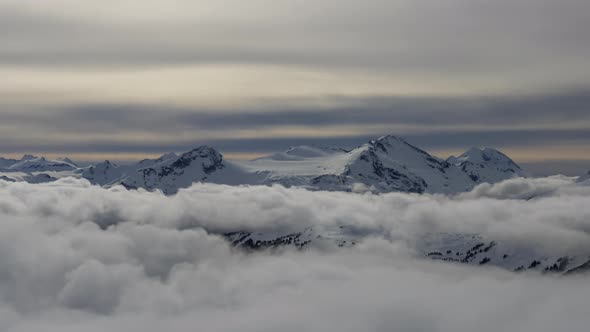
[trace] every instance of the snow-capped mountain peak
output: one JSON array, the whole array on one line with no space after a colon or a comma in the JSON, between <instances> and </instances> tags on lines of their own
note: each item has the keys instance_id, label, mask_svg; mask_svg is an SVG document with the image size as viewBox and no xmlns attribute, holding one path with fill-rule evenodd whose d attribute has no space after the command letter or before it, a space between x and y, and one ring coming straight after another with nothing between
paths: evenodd
<instances>
[{"instance_id":1,"label":"snow-capped mountain peak","mask_svg":"<svg viewBox=\"0 0 590 332\"><path fill-rule=\"evenodd\" d=\"M287 149L286 151L277 153L266 157L260 158L261 159L286 160L301 160L307 158L316 158L325 157L337 153L347 152L346 150L338 148L334 148L328 147L303 145L301 146L293 146Z\"/></svg>"},{"instance_id":2,"label":"snow-capped mountain peak","mask_svg":"<svg viewBox=\"0 0 590 332\"><path fill-rule=\"evenodd\" d=\"M178 154L174 153L175 152L172 152L161 155L159 158L155 159L144 159L137 163L138 168L148 167L151 166L165 162L169 161L174 159L174 160L178 158Z\"/></svg>"},{"instance_id":3,"label":"snow-capped mountain peak","mask_svg":"<svg viewBox=\"0 0 590 332\"><path fill-rule=\"evenodd\" d=\"M209 174L215 171L215 170L224 168L223 157L218 151L211 147L206 145L204 145L183 154L170 165L170 167L180 169L187 168L192 165L193 162L196 161L201 162L202 170L205 174Z\"/></svg>"},{"instance_id":4,"label":"snow-capped mountain peak","mask_svg":"<svg viewBox=\"0 0 590 332\"><path fill-rule=\"evenodd\" d=\"M77 167L78 166L77 163L70 159L71 158L65 157L61 157L56 159L57 161L61 161L72 165Z\"/></svg>"},{"instance_id":5,"label":"snow-capped mountain peak","mask_svg":"<svg viewBox=\"0 0 590 332\"><path fill-rule=\"evenodd\" d=\"M66 162L57 160L49 160L44 157L36 157L27 155L20 161L6 168L11 171L28 172L60 171L71 171L77 169L76 166Z\"/></svg>"},{"instance_id":6,"label":"snow-capped mountain peak","mask_svg":"<svg viewBox=\"0 0 590 332\"><path fill-rule=\"evenodd\" d=\"M470 177L477 184L486 182L493 183L516 177L523 177L527 175L517 163L503 153L495 149L489 148L484 148L472 147L458 157L451 156L446 161L458 167Z\"/></svg>"},{"instance_id":7,"label":"snow-capped mountain peak","mask_svg":"<svg viewBox=\"0 0 590 332\"><path fill-rule=\"evenodd\" d=\"M23 161L29 160L38 159L39 157L29 154L25 154L25 156L24 154L20 160Z\"/></svg>"},{"instance_id":8,"label":"snow-capped mountain peak","mask_svg":"<svg viewBox=\"0 0 590 332\"><path fill-rule=\"evenodd\" d=\"M197 182L207 182L232 185L255 184L263 185L280 184L287 186L301 186L315 190L349 191L368 190L375 192L388 192L395 191L421 193L444 193L451 194L467 191L483 181L493 183L524 174L521 168L503 153L489 148L472 148L458 157L451 157L445 161L411 144L401 137L386 135L349 150L337 147L328 147L309 145L291 147L285 151L250 161L234 162L224 160L222 154L210 146L203 145L182 154L166 153L156 159L145 159L135 164L119 165L106 161L79 169L70 159L53 160L27 155L20 160L0 159L0 167L5 172L18 172L31 173L50 172L52 177L79 176L88 179L91 183L106 186L121 184L129 188L144 188L148 190L161 190L167 194L172 194Z\"/></svg>"},{"instance_id":9,"label":"snow-capped mountain peak","mask_svg":"<svg viewBox=\"0 0 590 332\"><path fill-rule=\"evenodd\" d=\"M207 145L203 145L173 158L167 159L160 163L147 167L140 168L129 173L120 183L129 188L144 188L151 190L158 189L167 194L172 194L177 192L181 188L185 188L196 182L206 182L237 185L238 184L252 184L259 183L253 178L259 178L259 175L249 173L237 166L224 160L222 155L215 149Z\"/></svg>"},{"instance_id":10,"label":"snow-capped mountain peak","mask_svg":"<svg viewBox=\"0 0 590 332\"><path fill-rule=\"evenodd\" d=\"M337 148L321 148L305 146L290 149L284 152L242 164L248 169L260 173L267 173L266 183L280 183L288 186L297 185L319 190L352 190L353 185L361 183L377 192L402 191L421 193L426 192L457 192L468 190L473 183L463 172L444 161L412 145L399 136L387 135L371 141L349 151Z\"/></svg>"},{"instance_id":11,"label":"snow-capped mountain peak","mask_svg":"<svg viewBox=\"0 0 590 332\"><path fill-rule=\"evenodd\" d=\"M115 164L108 160L106 160L103 162L95 164L83 169L82 173L82 177L90 181L91 183L100 185L102 186L110 184L118 180L130 171L136 168L132 165L120 165Z\"/></svg>"}]
</instances>

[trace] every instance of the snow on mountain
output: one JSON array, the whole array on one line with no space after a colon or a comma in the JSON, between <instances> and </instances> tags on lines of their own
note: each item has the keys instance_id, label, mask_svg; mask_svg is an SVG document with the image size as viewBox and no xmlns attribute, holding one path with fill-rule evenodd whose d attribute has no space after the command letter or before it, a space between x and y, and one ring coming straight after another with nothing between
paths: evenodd
<instances>
[{"instance_id":1,"label":"snow on mountain","mask_svg":"<svg viewBox=\"0 0 590 332\"><path fill-rule=\"evenodd\" d=\"M132 165L118 165L107 160L97 164L90 165L89 167L83 169L80 176L88 180L93 184L97 184L103 186L111 184L119 180L124 176L130 172L134 171L137 168Z\"/></svg>"},{"instance_id":2,"label":"snow on mountain","mask_svg":"<svg viewBox=\"0 0 590 332\"><path fill-rule=\"evenodd\" d=\"M80 166L69 158L67 157L60 157L55 160L67 163L76 167L78 167Z\"/></svg>"},{"instance_id":3,"label":"snow on mountain","mask_svg":"<svg viewBox=\"0 0 590 332\"><path fill-rule=\"evenodd\" d=\"M24 176L23 177L23 181L30 183L36 184L41 183L45 183L52 182L57 180L57 178L45 173L38 173L36 174L28 174Z\"/></svg>"},{"instance_id":4,"label":"snow on mountain","mask_svg":"<svg viewBox=\"0 0 590 332\"><path fill-rule=\"evenodd\" d=\"M587 173L581 176L577 179L577 182L581 184L586 184L590 185L590 171L587 172Z\"/></svg>"},{"instance_id":5,"label":"snow on mountain","mask_svg":"<svg viewBox=\"0 0 590 332\"><path fill-rule=\"evenodd\" d=\"M445 161L439 159L395 136L384 136L349 151L332 148L314 148L305 146L292 148L283 153L242 163L245 168L251 171L268 174L265 183L280 183L284 185L300 185L321 190L350 190L353 184L361 183L379 192L398 191L422 193L451 193L469 190L474 184L465 173Z\"/></svg>"},{"instance_id":6,"label":"snow on mountain","mask_svg":"<svg viewBox=\"0 0 590 332\"><path fill-rule=\"evenodd\" d=\"M489 148L479 148L473 147L458 157L451 156L446 161L458 167L470 177L476 184L485 183L494 183L516 177L525 177L526 173L511 159L500 151Z\"/></svg>"},{"instance_id":7,"label":"snow on mountain","mask_svg":"<svg viewBox=\"0 0 590 332\"><path fill-rule=\"evenodd\" d=\"M118 183L129 176L134 173L139 169L164 163L179 156L174 153L167 153L156 159L145 159L133 164L125 165L119 165L107 160L103 162L91 165L83 169L82 168L81 176L94 184L97 184L103 186Z\"/></svg>"},{"instance_id":8,"label":"snow on mountain","mask_svg":"<svg viewBox=\"0 0 590 332\"><path fill-rule=\"evenodd\" d=\"M174 194L181 188L186 188L196 182L208 182L220 184L236 185L245 184L255 184L259 182L257 175L246 172L241 168L228 161L223 160L223 156L216 150L208 146L202 146L178 156L167 155L159 162L153 163L151 166L140 168L126 176L120 183L129 188L144 188L150 190L158 189L167 194Z\"/></svg>"},{"instance_id":9,"label":"snow on mountain","mask_svg":"<svg viewBox=\"0 0 590 332\"><path fill-rule=\"evenodd\" d=\"M81 168L69 159L51 160L26 154L21 160L0 159L0 168L5 172L46 173L55 178L66 176L82 177L97 185L108 186L120 183L130 188L160 189L167 194L174 194L181 188L189 187L193 182L208 182L232 185L247 184L301 186L314 190L347 191L368 190L376 192L386 192L441 193L450 194L468 191L477 184L485 182L495 183L509 178L524 175L523 170L509 158L497 150L472 148L460 156L442 160L412 145L401 138L389 135L369 142L351 150L334 147L302 146L292 147L283 152L246 162L231 162L224 160L219 152L209 146L202 146L183 154L167 153L156 159L146 159L132 165L117 165L108 161ZM27 181L24 176L17 179Z\"/></svg>"},{"instance_id":10,"label":"snow on mountain","mask_svg":"<svg viewBox=\"0 0 590 332\"><path fill-rule=\"evenodd\" d=\"M13 159L1 158L0 156L0 169L4 169L6 172L9 167L21 162L37 159L40 157L34 156L35 155L26 154L20 159Z\"/></svg>"},{"instance_id":11,"label":"snow on mountain","mask_svg":"<svg viewBox=\"0 0 590 332\"><path fill-rule=\"evenodd\" d=\"M266 157L258 158L264 160L291 161L302 160L308 158L316 158L325 157L339 153L345 153L349 151L337 148L324 147L312 146L299 146L291 147L284 152L280 152Z\"/></svg>"},{"instance_id":12,"label":"snow on mountain","mask_svg":"<svg viewBox=\"0 0 590 332\"><path fill-rule=\"evenodd\" d=\"M163 155L156 159L145 159L140 161L135 165L136 169L148 167L158 164L167 162L171 160L175 160L179 157L176 153L172 152L171 153L167 153Z\"/></svg>"},{"instance_id":13,"label":"snow on mountain","mask_svg":"<svg viewBox=\"0 0 590 332\"><path fill-rule=\"evenodd\" d=\"M0 169L5 169L19 162L19 160L13 159L0 158Z\"/></svg>"},{"instance_id":14,"label":"snow on mountain","mask_svg":"<svg viewBox=\"0 0 590 332\"><path fill-rule=\"evenodd\" d=\"M28 155L25 155L22 160L5 168L9 171L22 172L28 172L65 171L72 171L78 168L74 165L63 161L53 160L49 160L43 157L36 157Z\"/></svg>"},{"instance_id":15,"label":"snow on mountain","mask_svg":"<svg viewBox=\"0 0 590 332\"><path fill-rule=\"evenodd\" d=\"M556 255L533 248L524 248L485 238L477 234L443 233L427 233L422 236L413 244L416 254L423 257L438 260L478 266L485 265L494 266L517 272L526 271L550 272L567 274L590 269L590 256L585 254L571 255ZM234 247L248 251L267 250L277 250L290 247L302 250L308 247L333 247L344 248L354 246L369 237L383 237L383 234L368 234L350 226L327 227L323 226L313 226L297 231L278 233L237 231L222 234Z\"/></svg>"}]
</instances>

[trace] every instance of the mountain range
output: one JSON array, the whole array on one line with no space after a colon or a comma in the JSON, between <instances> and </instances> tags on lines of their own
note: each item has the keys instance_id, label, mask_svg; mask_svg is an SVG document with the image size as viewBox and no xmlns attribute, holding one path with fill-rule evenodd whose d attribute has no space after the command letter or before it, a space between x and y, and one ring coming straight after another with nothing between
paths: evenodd
<instances>
[{"instance_id":1,"label":"mountain range","mask_svg":"<svg viewBox=\"0 0 590 332\"><path fill-rule=\"evenodd\" d=\"M201 146L184 153L167 153L156 159L146 159L130 165L119 165L106 161L81 168L70 159L49 160L45 158L26 155L20 160L0 158L0 177L14 181L45 182L66 176L82 177L94 184L103 186L122 185L130 189L143 188L150 190L160 190L166 194L173 194L197 181L231 185L255 184L266 185L300 186L313 190L343 191L368 190L375 192L439 193L450 194L468 191L478 184L486 182L493 183L515 177L527 176L526 172L507 156L499 151L489 148L472 148L457 157L451 156L446 160L440 159L396 136L389 135L372 140L353 149L345 149L338 147L296 146L279 153L248 161L229 161L224 159L221 153L209 146Z\"/></svg>"},{"instance_id":2,"label":"mountain range","mask_svg":"<svg viewBox=\"0 0 590 332\"><path fill-rule=\"evenodd\" d=\"M533 271L545 273L568 274L580 273L590 270L590 254L581 252L573 253L566 255L560 255L537 248L528 248L487 238L479 234L438 232L424 234L419 238L412 245L417 255L434 260L480 266L486 265L493 266L516 272ZM296 232L259 232L239 231L222 234L235 247L249 252L278 250L289 247L304 250L309 247L328 247L351 248L367 238L384 238L383 233L368 234L351 225L333 226L334 227L316 226L308 227Z\"/></svg>"},{"instance_id":3,"label":"mountain range","mask_svg":"<svg viewBox=\"0 0 590 332\"><path fill-rule=\"evenodd\" d=\"M272 185L295 186L316 190L365 192L369 191L377 193L393 192L454 194L467 191L482 183L494 183L517 177L526 177L527 173L504 153L491 148L471 148L459 156L452 156L445 160L432 155L399 137L389 135L372 140L353 149L344 149L340 147L294 146L285 151L249 161L226 161L220 152L209 146L201 146L183 153L167 153L156 159L147 159L127 165L119 165L106 161L82 167L66 157L54 160L28 155L18 159L0 158L0 180L12 182L21 181L32 183L51 182L63 177L85 178L93 184L106 187L121 185L129 189L158 190L170 196L196 182L204 182L231 185ZM520 248L475 234L443 233L432 233L419 240L416 249L417 253L431 259L477 265L492 265L515 271L534 270L546 272L571 273L590 269L590 255L559 255ZM294 247L300 249L315 245L324 246L350 247L367 237L384 235L359 232L354 227L344 225L331 228L316 226L306 228L296 232L257 232L237 230L221 235L236 247L246 250L272 250L282 247ZM580 185L590 185L590 172L577 178Z\"/></svg>"}]
</instances>

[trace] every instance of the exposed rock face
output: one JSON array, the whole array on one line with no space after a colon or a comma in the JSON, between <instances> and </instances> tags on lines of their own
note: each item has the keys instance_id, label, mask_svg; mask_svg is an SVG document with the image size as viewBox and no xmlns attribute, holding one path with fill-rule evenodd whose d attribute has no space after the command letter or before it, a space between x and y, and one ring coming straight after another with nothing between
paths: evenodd
<instances>
[{"instance_id":1,"label":"exposed rock face","mask_svg":"<svg viewBox=\"0 0 590 332\"><path fill-rule=\"evenodd\" d=\"M121 184L129 188L144 188L148 190L160 190L167 194L172 194L197 182L207 182L232 185L249 184L301 186L314 190L349 191L359 187L375 192L446 193L450 194L468 191L476 185L485 182L495 183L510 178L525 175L524 171L508 157L497 150L472 148L460 156L442 160L396 136L387 135L350 150L334 147L300 146L290 148L284 152L246 162L232 162L225 160L219 152L210 146L202 146L182 154L168 153L156 159L146 159L131 165L118 165L108 161L81 168L69 159L51 160L26 154L21 160L0 159L0 166L3 172L20 172L34 175L47 171L51 177L80 176L97 185L106 186ZM20 175L19 180L34 179ZM9 175L4 175L8 178L17 179Z\"/></svg>"},{"instance_id":2,"label":"exposed rock face","mask_svg":"<svg viewBox=\"0 0 590 332\"><path fill-rule=\"evenodd\" d=\"M246 172L230 163L224 161L222 155L214 149L208 146L202 146L181 155L170 158L161 158L162 162L156 163L151 166L138 169L128 174L120 183L129 188L144 188L150 190L158 189L167 194L172 194L177 192L181 188L185 188L196 182L207 182L223 184L253 184L257 182L252 179L252 175Z\"/></svg>"},{"instance_id":3,"label":"exposed rock face","mask_svg":"<svg viewBox=\"0 0 590 332\"><path fill-rule=\"evenodd\" d=\"M504 154L497 150L489 148L474 148L470 149L458 157L451 156L447 161L458 167L470 177L477 184L486 182L489 183L494 183L514 177L523 177L527 175L514 161Z\"/></svg>"},{"instance_id":4,"label":"exposed rock face","mask_svg":"<svg viewBox=\"0 0 590 332\"><path fill-rule=\"evenodd\" d=\"M429 233L418 239L414 249L418 255L431 259L470 265L490 265L516 272L529 271L535 271L541 273L569 274L586 272L590 270L590 257L586 254L581 254L566 256L537 251L525 248L517 248L509 244L485 238L477 234L443 233ZM366 236L379 236L379 234L368 234L360 232L352 226L325 227L315 226L296 231L289 231L284 233L239 231L222 234L235 247L248 251L269 250L278 250L291 247L302 250L308 247L324 247L328 246L339 247L352 247L363 241Z\"/></svg>"}]
</instances>

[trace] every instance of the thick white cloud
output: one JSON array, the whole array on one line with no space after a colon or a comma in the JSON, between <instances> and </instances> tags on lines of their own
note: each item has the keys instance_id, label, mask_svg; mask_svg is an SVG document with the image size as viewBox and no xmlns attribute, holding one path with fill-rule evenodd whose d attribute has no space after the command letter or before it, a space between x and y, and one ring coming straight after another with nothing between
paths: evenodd
<instances>
[{"instance_id":1,"label":"thick white cloud","mask_svg":"<svg viewBox=\"0 0 590 332\"><path fill-rule=\"evenodd\" d=\"M0 331L124 331L133 330L152 331L190 329L222 331L474 331L552 331L565 328L569 331L585 331L589 322L584 306L590 293L585 276L561 278L531 274L517 274L492 268L474 268L416 258L413 245L424 232L442 231L476 233L540 250L590 252L588 237L590 226L589 188L573 186L573 180L554 178L539 180L513 180L456 197L398 194L383 195L316 192L278 187L233 187L199 184L168 198L158 193L93 187L83 180L63 179L51 184L0 183ZM368 238L353 249L310 248L306 251L247 254L234 250L216 233L233 230L256 230L273 231L294 230L314 225L354 225L360 230L382 233L383 237ZM510 198L539 192L539 188L553 188L552 192L528 201Z\"/></svg>"}]
</instances>

